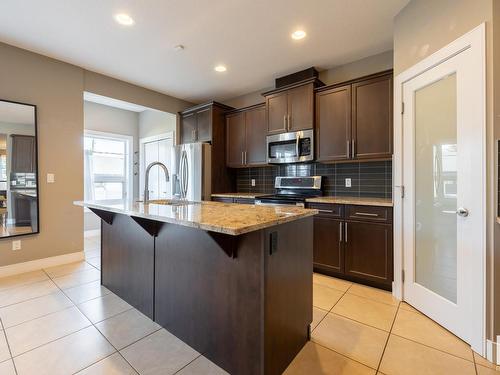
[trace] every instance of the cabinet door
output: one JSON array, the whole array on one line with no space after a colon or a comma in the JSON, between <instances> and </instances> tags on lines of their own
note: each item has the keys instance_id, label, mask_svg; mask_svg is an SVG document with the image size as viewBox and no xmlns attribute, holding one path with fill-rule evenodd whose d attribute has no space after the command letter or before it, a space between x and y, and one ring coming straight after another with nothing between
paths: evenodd
<instances>
[{"instance_id":1,"label":"cabinet door","mask_svg":"<svg viewBox=\"0 0 500 375\"><path fill-rule=\"evenodd\" d=\"M210 107L201 110L197 112L197 131L196 136L197 134L196 141L199 142L210 142L212 139L212 110Z\"/></svg>"},{"instance_id":2,"label":"cabinet door","mask_svg":"<svg viewBox=\"0 0 500 375\"><path fill-rule=\"evenodd\" d=\"M189 113L182 116L181 121L180 129L181 133L181 144L187 143L191 143L196 141L196 114L194 111L193 113Z\"/></svg>"},{"instance_id":3,"label":"cabinet door","mask_svg":"<svg viewBox=\"0 0 500 375\"><path fill-rule=\"evenodd\" d=\"M318 161L324 161L345 160L350 158L351 121L351 86L347 85L318 93L316 97L316 134L317 156Z\"/></svg>"},{"instance_id":4,"label":"cabinet door","mask_svg":"<svg viewBox=\"0 0 500 375\"><path fill-rule=\"evenodd\" d=\"M345 274L362 279L390 286L393 278L393 260L392 229L392 225L356 222L346 222L345 239Z\"/></svg>"},{"instance_id":5,"label":"cabinet door","mask_svg":"<svg viewBox=\"0 0 500 375\"><path fill-rule=\"evenodd\" d=\"M245 115L244 111L239 113L226 116L227 147L227 166L232 167L239 167L244 165L245 139Z\"/></svg>"},{"instance_id":6,"label":"cabinet door","mask_svg":"<svg viewBox=\"0 0 500 375\"><path fill-rule=\"evenodd\" d=\"M298 131L313 128L314 120L314 108L313 110L314 99L313 84L309 84L288 90L288 113L289 117L288 122L288 131Z\"/></svg>"},{"instance_id":7,"label":"cabinet door","mask_svg":"<svg viewBox=\"0 0 500 375\"><path fill-rule=\"evenodd\" d=\"M344 257L343 244L341 240L341 229L343 224L342 221L333 219L319 215L314 217L314 236L313 259L314 265L324 270L333 271L337 273L344 273Z\"/></svg>"},{"instance_id":8,"label":"cabinet door","mask_svg":"<svg viewBox=\"0 0 500 375\"><path fill-rule=\"evenodd\" d=\"M263 106L258 108L250 110L246 113L246 165L262 165L267 164L266 135L265 107Z\"/></svg>"},{"instance_id":9,"label":"cabinet door","mask_svg":"<svg viewBox=\"0 0 500 375\"><path fill-rule=\"evenodd\" d=\"M267 130L268 134L276 134L288 131L287 130L287 124L288 106L287 91L271 95L266 97L266 112Z\"/></svg>"},{"instance_id":10,"label":"cabinet door","mask_svg":"<svg viewBox=\"0 0 500 375\"><path fill-rule=\"evenodd\" d=\"M392 136L393 132L392 119L392 75L376 78L353 84L352 89L353 100L352 103L352 121L354 148L354 153L356 158L363 159L388 158L392 156Z\"/></svg>"},{"instance_id":11,"label":"cabinet door","mask_svg":"<svg viewBox=\"0 0 500 375\"><path fill-rule=\"evenodd\" d=\"M12 146L11 167L11 171L17 173L34 173L36 169L35 156L35 136L16 135L12 135Z\"/></svg>"}]
</instances>

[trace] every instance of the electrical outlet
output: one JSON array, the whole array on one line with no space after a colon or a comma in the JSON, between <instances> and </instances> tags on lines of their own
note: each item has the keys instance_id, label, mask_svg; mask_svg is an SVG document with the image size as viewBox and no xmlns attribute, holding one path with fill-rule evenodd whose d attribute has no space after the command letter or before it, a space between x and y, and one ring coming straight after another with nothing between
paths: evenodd
<instances>
[{"instance_id":1,"label":"electrical outlet","mask_svg":"<svg viewBox=\"0 0 500 375\"><path fill-rule=\"evenodd\" d=\"M251 186L253 187L257 186L256 185L255 179L251 179Z\"/></svg>"},{"instance_id":2,"label":"electrical outlet","mask_svg":"<svg viewBox=\"0 0 500 375\"><path fill-rule=\"evenodd\" d=\"M20 250L21 248L21 240L15 240L13 241L12 242L12 250L15 251Z\"/></svg>"},{"instance_id":3,"label":"electrical outlet","mask_svg":"<svg viewBox=\"0 0 500 375\"><path fill-rule=\"evenodd\" d=\"M52 173L48 173L47 176L47 183L54 183L55 181L55 175Z\"/></svg>"},{"instance_id":4,"label":"electrical outlet","mask_svg":"<svg viewBox=\"0 0 500 375\"><path fill-rule=\"evenodd\" d=\"M351 178L346 178L345 181L345 187L349 187L353 186L351 184Z\"/></svg>"}]
</instances>

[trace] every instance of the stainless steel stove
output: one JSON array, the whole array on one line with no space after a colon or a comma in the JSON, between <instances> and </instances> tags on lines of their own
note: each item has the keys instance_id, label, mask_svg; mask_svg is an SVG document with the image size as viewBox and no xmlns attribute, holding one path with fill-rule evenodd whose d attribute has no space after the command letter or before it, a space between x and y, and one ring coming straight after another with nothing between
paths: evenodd
<instances>
[{"instance_id":1,"label":"stainless steel stove","mask_svg":"<svg viewBox=\"0 0 500 375\"><path fill-rule=\"evenodd\" d=\"M275 184L276 194L263 196L259 197L255 200L255 204L260 205L287 205L304 207L307 198L322 196L321 185L321 176L311 176L309 177L276 177Z\"/></svg>"}]
</instances>

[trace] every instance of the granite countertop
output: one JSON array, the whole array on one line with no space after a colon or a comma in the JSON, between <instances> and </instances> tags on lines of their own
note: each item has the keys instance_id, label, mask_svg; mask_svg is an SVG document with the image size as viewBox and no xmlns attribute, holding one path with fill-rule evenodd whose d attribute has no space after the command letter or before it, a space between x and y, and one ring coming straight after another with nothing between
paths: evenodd
<instances>
[{"instance_id":1,"label":"granite countertop","mask_svg":"<svg viewBox=\"0 0 500 375\"><path fill-rule=\"evenodd\" d=\"M180 205L173 205L163 204L159 201L154 201L146 204L141 202L132 201L116 200L112 201L75 201L75 205L102 210L125 215L145 218L158 221L196 228L203 230L234 235L238 235L315 215L319 211L312 209L306 209L298 207L283 207L248 205L214 202L186 202Z\"/></svg>"},{"instance_id":2,"label":"granite countertop","mask_svg":"<svg viewBox=\"0 0 500 375\"><path fill-rule=\"evenodd\" d=\"M231 198L250 198L250 199L259 197L264 196L270 194L262 193L219 193L215 194L211 194L212 197Z\"/></svg>"},{"instance_id":3,"label":"granite countertop","mask_svg":"<svg viewBox=\"0 0 500 375\"><path fill-rule=\"evenodd\" d=\"M341 204L361 205L372 206L381 206L392 207L393 203L392 199L388 198L380 198L358 197L330 196L323 196L319 197L306 199L306 202L313 203Z\"/></svg>"}]
</instances>

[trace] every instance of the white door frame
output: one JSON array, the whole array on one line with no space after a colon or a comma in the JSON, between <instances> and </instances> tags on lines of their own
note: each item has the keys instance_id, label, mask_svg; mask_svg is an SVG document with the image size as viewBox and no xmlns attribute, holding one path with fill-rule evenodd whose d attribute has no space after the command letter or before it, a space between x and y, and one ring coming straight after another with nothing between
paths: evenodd
<instances>
[{"instance_id":1,"label":"white door frame","mask_svg":"<svg viewBox=\"0 0 500 375\"><path fill-rule=\"evenodd\" d=\"M466 49L473 48L477 50L481 60L476 72L481 84L481 95L476 96L477 104L482 114L482 121L477 128L481 135L483 146L481 172L483 176L483 195L481 204L484 212L481 239L483 246L477 251L482 258L483 271L482 276L482 290L477 292L482 294L483 303L480 307L482 318L482 348L474 347L473 349L484 356L486 344L485 326L486 318L486 200L486 98L486 65L485 42L485 22L469 32L395 77L394 86L394 143L393 176L394 228L394 272L393 293L394 297L400 300L404 300L403 289L403 272L404 267L403 250L403 197L404 191L403 170L404 166L403 153L403 123L402 106L403 84L426 71L455 56Z\"/></svg>"}]
</instances>

